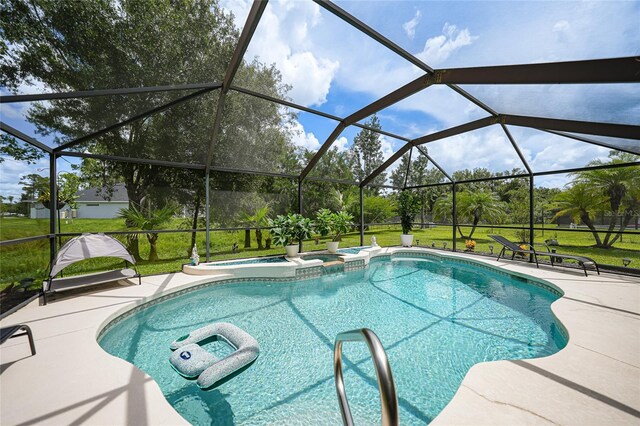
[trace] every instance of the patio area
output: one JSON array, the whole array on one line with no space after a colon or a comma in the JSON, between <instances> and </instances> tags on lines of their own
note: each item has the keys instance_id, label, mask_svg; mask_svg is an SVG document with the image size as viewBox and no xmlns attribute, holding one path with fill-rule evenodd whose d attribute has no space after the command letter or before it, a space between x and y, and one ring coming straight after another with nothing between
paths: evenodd
<instances>
[{"instance_id":1,"label":"patio area","mask_svg":"<svg viewBox=\"0 0 640 426\"><path fill-rule=\"evenodd\" d=\"M562 289L566 294L552 305L553 312L566 327L570 336L568 345L557 354L542 359L480 363L469 371L455 397L432 424L638 424L640 420L640 358L640 284L636 278L612 274L583 276L580 271L568 271L505 261L478 259L474 256L455 255L501 268L508 271L540 277ZM114 316L147 300L209 280L224 280L224 276L205 279L180 273L143 278L142 286L130 284L81 295L66 297L41 307L36 301L0 322L2 326L20 323L28 324L34 332L37 354L30 357L26 338L15 339L4 344L1 353L2 424L182 424L186 423L167 402L159 388L150 377L130 364L106 353L95 340L100 329ZM382 255L399 249L383 249Z\"/></svg>"},{"instance_id":2,"label":"patio area","mask_svg":"<svg viewBox=\"0 0 640 426\"><path fill-rule=\"evenodd\" d=\"M0 117L0 327L27 324L33 332L37 354L31 357L26 336L5 341L0 348L0 425L60 424L133 425L188 424L185 409L204 414L192 423L215 423L213 398L178 395L197 403L178 408L161 379L108 352L97 343L110 320L148 302L211 282L258 277L268 284L243 302L257 305L274 296L264 289L277 280L318 278L315 303L324 331L289 304L289 310L269 311L273 323L300 314L289 338L307 332L295 356L272 349L271 357L303 359L305 350L319 353L336 347L335 312L317 306L343 306L367 327L379 318L395 350L419 333L404 332L415 323L394 316L396 307L431 334L408 349L443 363L414 376L405 372L418 365L403 358L405 386L431 376L440 388L465 378L445 399L432 389L413 397L426 410L413 418L404 404L404 419L435 424L635 424L640 425L640 61L640 10L637 2L503 2L188 0L178 2L5 0L0 15L1 46ZM478 270L454 270L408 284L391 273L388 281L426 303L419 310L414 300L397 301L383 289L349 293L355 300L337 300L346 275L404 252L454 260ZM453 295L461 288L479 299L467 306L480 312L462 332L451 331L458 311L434 296L440 285ZM317 402L331 393L297 370L310 400L328 412L299 413L298 423L330 423L341 407ZM522 282L479 277L488 264L519 277L545 279L547 295L519 289ZM454 334L465 344L446 349L466 354L473 363L448 364L451 352L431 350L426 342L444 346ZM85 284L92 279L101 286L55 293L49 304L42 305L42 291ZM485 345L477 353L465 346L469 330L479 331ZM244 388L221 402L238 407L250 399ZM94 242L79 244L58 269L56 262L75 238ZM285 413L299 393L276 397ZM262 395L291 390L284 380ZM203 313L175 329L205 321ZM343 277L327 284L320 277L339 273ZM369 405L359 404L360 413L377 414ZM327 372L320 381L324 387L334 379ZM139 278L113 283L125 273ZM506 243L511 251L496 261ZM235 424L232 410L224 420Z\"/></svg>"}]
</instances>

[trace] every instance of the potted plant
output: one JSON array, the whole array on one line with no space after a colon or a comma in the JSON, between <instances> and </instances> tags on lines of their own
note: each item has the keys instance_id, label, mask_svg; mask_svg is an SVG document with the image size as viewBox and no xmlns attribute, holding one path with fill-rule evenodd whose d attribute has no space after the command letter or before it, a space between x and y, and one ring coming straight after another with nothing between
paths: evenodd
<instances>
[{"instance_id":1,"label":"potted plant","mask_svg":"<svg viewBox=\"0 0 640 426\"><path fill-rule=\"evenodd\" d=\"M397 210L400 217L402 230L401 241L403 247L411 247L413 240L413 235L410 235L413 225L414 216L419 212L419 199L413 195L410 191L403 190L399 195L398 199Z\"/></svg>"},{"instance_id":2,"label":"potted plant","mask_svg":"<svg viewBox=\"0 0 640 426\"><path fill-rule=\"evenodd\" d=\"M473 252L476 246L476 242L472 239L467 239L465 242L466 251Z\"/></svg>"},{"instance_id":3,"label":"potted plant","mask_svg":"<svg viewBox=\"0 0 640 426\"><path fill-rule=\"evenodd\" d=\"M332 219L333 213L328 209L324 208L317 211L316 216L314 220L314 231L317 235L316 240L316 244L320 243L318 238L327 236L328 234L332 232Z\"/></svg>"},{"instance_id":4,"label":"potted plant","mask_svg":"<svg viewBox=\"0 0 640 426\"><path fill-rule=\"evenodd\" d=\"M341 241L341 234L348 232L353 220L353 216L344 210L339 212L331 214L330 227L331 231L333 234L331 242L327 242L327 248L330 253L336 253L339 246L339 242Z\"/></svg>"},{"instance_id":5,"label":"potted plant","mask_svg":"<svg viewBox=\"0 0 640 426\"><path fill-rule=\"evenodd\" d=\"M291 213L285 216L279 215L274 219L269 219L269 224L272 228L270 232L273 240L274 244L284 246L288 257L297 257L299 250L299 244L305 239L309 238L312 230L312 224L310 219L306 218L299 214L293 214ZM297 240L298 244L294 244Z\"/></svg>"}]
</instances>

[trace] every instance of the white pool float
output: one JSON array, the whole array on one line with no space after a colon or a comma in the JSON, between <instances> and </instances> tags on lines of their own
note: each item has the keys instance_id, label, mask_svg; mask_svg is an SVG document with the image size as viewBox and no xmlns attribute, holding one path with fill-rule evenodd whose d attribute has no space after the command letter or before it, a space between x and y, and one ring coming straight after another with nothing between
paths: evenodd
<instances>
[{"instance_id":1,"label":"white pool float","mask_svg":"<svg viewBox=\"0 0 640 426\"><path fill-rule=\"evenodd\" d=\"M177 372L183 376L192 379L197 377L197 384L202 389L209 389L228 377L251 364L258 357L260 350L257 340L241 329L230 323L222 322L212 324L193 331L187 335L180 338L171 344L171 348L174 352L170 355L170 363ZM233 353L221 359L202 348L199 343L211 339L222 340L235 349Z\"/></svg>"}]
</instances>

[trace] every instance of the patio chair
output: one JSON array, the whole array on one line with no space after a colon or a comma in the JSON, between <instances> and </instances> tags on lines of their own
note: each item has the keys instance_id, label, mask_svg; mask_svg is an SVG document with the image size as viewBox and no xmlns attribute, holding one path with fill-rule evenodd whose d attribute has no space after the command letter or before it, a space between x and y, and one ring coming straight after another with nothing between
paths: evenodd
<instances>
[{"instance_id":1,"label":"patio chair","mask_svg":"<svg viewBox=\"0 0 640 426\"><path fill-rule=\"evenodd\" d=\"M498 261L507 249L513 251L512 259L514 259L516 253L520 252L522 253L533 254L537 267L539 267L538 263L537 256L546 256L550 257L550 261L552 266L558 263L558 259L576 260L583 269L585 276L588 276L586 265L593 266L599 276L600 273L598 265L596 261L588 257L575 255L563 254L548 251L546 252L542 252L536 251L532 244L526 243L530 248L530 250L524 250L517 244L499 235L490 235L488 236L500 244L504 246L497 259Z\"/></svg>"},{"instance_id":2,"label":"patio chair","mask_svg":"<svg viewBox=\"0 0 640 426\"><path fill-rule=\"evenodd\" d=\"M489 235L489 237L493 239L497 242L503 246L501 251L498 256L497 260L499 261L502 256L504 255L506 250L509 250L513 252L511 259L513 260L516 254L520 253L525 254L532 254L535 261L537 267L539 267L537 256L538 254L533 246L528 244L530 249L523 249L517 244L509 240L502 236L498 235Z\"/></svg>"},{"instance_id":3,"label":"patio chair","mask_svg":"<svg viewBox=\"0 0 640 426\"><path fill-rule=\"evenodd\" d=\"M0 344L4 343L8 339L22 336L27 335L29 340L30 347L32 355L35 355L36 353L33 337L30 327L26 325L22 324L15 325L1 328L0 329ZM25 332L19 334L15 334L20 330L24 330Z\"/></svg>"}]
</instances>

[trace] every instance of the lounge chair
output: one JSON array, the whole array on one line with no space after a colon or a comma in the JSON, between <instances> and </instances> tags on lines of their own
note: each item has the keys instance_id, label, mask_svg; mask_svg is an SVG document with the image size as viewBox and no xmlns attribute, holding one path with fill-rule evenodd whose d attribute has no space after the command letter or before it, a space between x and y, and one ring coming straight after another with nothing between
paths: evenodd
<instances>
[{"instance_id":1,"label":"lounge chair","mask_svg":"<svg viewBox=\"0 0 640 426\"><path fill-rule=\"evenodd\" d=\"M488 235L491 238L503 246L503 247L497 259L498 261L503 256L506 250L509 250L513 252L512 261L517 253L532 254L535 260L537 268L539 266L537 256L546 256L550 257L551 265L554 266L558 259L564 259L575 260L583 269L586 277L588 275L586 267L588 265L593 265L598 275L600 274L598 264L592 259L588 257L548 252L542 252L536 251L532 244L526 243L529 247L529 249L522 249L518 244L511 241L500 235Z\"/></svg>"},{"instance_id":2,"label":"lounge chair","mask_svg":"<svg viewBox=\"0 0 640 426\"><path fill-rule=\"evenodd\" d=\"M0 328L0 344L4 343L8 339L26 335L28 336L31 352L34 356L36 353L33 337L31 330L28 325L21 324ZM19 334L15 334L20 330L24 330L25 332Z\"/></svg>"}]
</instances>

